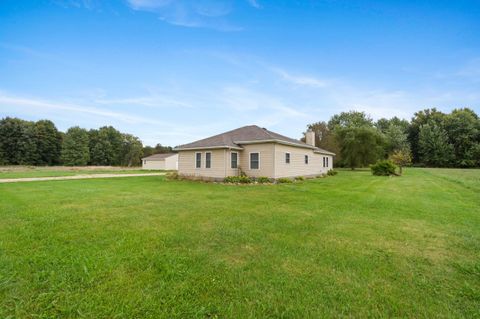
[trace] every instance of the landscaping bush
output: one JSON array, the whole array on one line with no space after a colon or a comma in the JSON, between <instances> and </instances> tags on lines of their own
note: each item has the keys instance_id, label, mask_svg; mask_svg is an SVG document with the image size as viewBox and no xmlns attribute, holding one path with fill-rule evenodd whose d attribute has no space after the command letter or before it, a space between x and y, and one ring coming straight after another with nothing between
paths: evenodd
<instances>
[{"instance_id":1,"label":"landscaping bush","mask_svg":"<svg viewBox=\"0 0 480 319\"><path fill-rule=\"evenodd\" d=\"M255 180L259 183L262 184L269 183L271 182L270 178L266 177L259 177Z\"/></svg>"},{"instance_id":2,"label":"landscaping bush","mask_svg":"<svg viewBox=\"0 0 480 319\"><path fill-rule=\"evenodd\" d=\"M338 174L338 171L332 169L328 171L327 174L329 176L334 176Z\"/></svg>"},{"instance_id":3,"label":"landscaping bush","mask_svg":"<svg viewBox=\"0 0 480 319\"><path fill-rule=\"evenodd\" d=\"M381 160L383 161L378 161L377 163L370 166L373 175L380 176L385 176L396 175L395 170L396 170L396 166L392 161L388 160Z\"/></svg>"},{"instance_id":4,"label":"landscaping bush","mask_svg":"<svg viewBox=\"0 0 480 319\"><path fill-rule=\"evenodd\" d=\"M173 171L175 172L170 172L166 174L166 179L169 180L179 180L180 178L179 174L177 173L179 172Z\"/></svg>"},{"instance_id":5,"label":"landscaping bush","mask_svg":"<svg viewBox=\"0 0 480 319\"><path fill-rule=\"evenodd\" d=\"M276 180L278 184L279 183L291 183L293 182L292 179L286 178L280 178Z\"/></svg>"},{"instance_id":6,"label":"landscaping bush","mask_svg":"<svg viewBox=\"0 0 480 319\"><path fill-rule=\"evenodd\" d=\"M224 179L225 184L226 183L239 184L248 184L253 182L253 179L247 176L229 176Z\"/></svg>"},{"instance_id":7,"label":"landscaping bush","mask_svg":"<svg viewBox=\"0 0 480 319\"><path fill-rule=\"evenodd\" d=\"M302 176L297 176L299 177L295 177L295 181L303 181L306 179Z\"/></svg>"}]
</instances>

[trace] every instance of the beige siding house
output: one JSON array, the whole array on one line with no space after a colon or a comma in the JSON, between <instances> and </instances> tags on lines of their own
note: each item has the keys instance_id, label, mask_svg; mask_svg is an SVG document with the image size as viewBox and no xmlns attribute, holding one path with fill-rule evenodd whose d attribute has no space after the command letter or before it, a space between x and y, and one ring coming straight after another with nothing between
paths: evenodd
<instances>
[{"instance_id":1,"label":"beige siding house","mask_svg":"<svg viewBox=\"0 0 480 319\"><path fill-rule=\"evenodd\" d=\"M166 154L156 154L143 158L142 159L142 169L155 170L178 170L178 165L179 155L176 153L170 153Z\"/></svg>"},{"instance_id":2,"label":"beige siding house","mask_svg":"<svg viewBox=\"0 0 480 319\"><path fill-rule=\"evenodd\" d=\"M204 177L219 180L229 176L236 176L242 172L251 177L267 177L275 179L284 177L291 178L299 176L310 177L327 173L332 167L334 153L319 148L314 145L315 137L314 132L306 132L306 143L290 138L257 126L253 125L243 127L191 143L179 146L175 149L178 153L178 171L180 175L194 177Z\"/></svg>"}]
</instances>

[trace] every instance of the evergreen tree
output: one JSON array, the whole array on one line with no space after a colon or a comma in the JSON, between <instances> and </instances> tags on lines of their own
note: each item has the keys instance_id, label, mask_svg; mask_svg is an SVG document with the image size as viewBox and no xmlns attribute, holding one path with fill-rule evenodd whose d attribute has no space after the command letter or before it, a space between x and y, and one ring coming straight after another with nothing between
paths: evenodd
<instances>
[{"instance_id":1,"label":"evergreen tree","mask_svg":"<svg viewBox=\"0 0 480 319\"><path fill-rule=\"evenodd\" d=\"M454 165L458 167L473 167L477 165L478 159L475 154L476 152L477 146L480 142L480 121L475 112L467 108L463 109L456 109L446 116L445 121L445 129L448 135L449 141L453 146L455 155Z\"/></svg>"},{"instance_id":2,"label":"evergreen tree","mask_svg":"<svg viewBox=\"0 0 480 319\"><path fill-rule=\"evenodd\" d=\"M61 159L64 165L71 166L80 166L87 165L89 161L89 136L87 131L77 126L78 127L73 127L68 130L64 138L62 146Z\"/></svg>"},{"instance_id":3,"label":"evergreen tree","mask_svg":"<svg viewBox=\"0 0 480 319\"><path fill-rule=\"evenodd\" d=\"M441 112L436 110L436 107L431 109L426 109L415 113L413 118L412 118L408 133L408 141L409 141L412 154L412 159L414 163L419 163L421 159L420 152L419 141L420 127L428 123L428 122L432 122L440 126L444 125L445 114Z\"/></svg>"},{"instance_id":4,"label":"evergreen tree","mask_svg":"<svg viewBox=\"0 0 480 319\"><path fill-rule=\"evenodd\" d=\"M421 126L419 132L419 153L420 159L426 166L443 167L449 167L454 159L454 147L449 143L447 133L441 126L432 121L431 121Z\"/></svg>"}]
</instances>

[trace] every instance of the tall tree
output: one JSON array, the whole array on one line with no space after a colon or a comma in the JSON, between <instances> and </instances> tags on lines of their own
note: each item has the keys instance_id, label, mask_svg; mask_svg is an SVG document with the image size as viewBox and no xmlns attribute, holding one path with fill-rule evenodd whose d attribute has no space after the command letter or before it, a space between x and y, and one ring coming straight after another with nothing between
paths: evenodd
<instances>
[{"instance_id":1,"label":"tall tree","mask_svg":"<svg viewBox=\"0 0 480 319\"><path fill-rule=\"evenodd\" d=\"M384 152L383 148L384 142L383 138L376 128L363 126L361 127L349 127L336 129L336 135L341 148L341 155L346 166L350 167L352 170L358 167L363 167L375 162L375 161L383 156Z\"/></svg>"},{"instance_id":2,"label":"tall tree","mask_svg":"<svg viewBox=\"0 0 480 319\"><path fill-rule=\"evenodd\" d=\"M120 165L122 161L123 141L122 134L117 130L111 126L106 126L96 130L89 130L89 136L90 140L89 144L90 156L90 165Z\"/></svg>"},{"instance_id":3,"label":"tall tree","mask_svg":"<svg viewBox=\"0 0 480 319\"><path fill-rule=\"evenodd\" d=\"M387 155L399 150L409 151L410 147L408 141L408 136L404 129L400 125L393 124L388 127L384 133L386 141L386 148L385 150Z\"/></svg>"},{"instance_id":4,"label":"tall tree","mask_svg":"<svg viewBox=\"0 0 480 319\"><path fill-rule=\"evenodd\" d=\"M39 120L34 125L34 137L36 146L36 150L38 154L37 159L36 165L52 165L60 163L60 158L62 138L61 135L55 126L54 123L48 120Z\"/></svg>"},{"instance_id":5,"label":"tall tree","mask_svg":"<svg viewBox=\"0 0 480 319\"><path fill-rule=\"evenodd\" d=\"M328 127L331 131L335 131L336 129L354 127L373 127L373 121L370 116L368 116L365 112L353 111L347 112L342 112L333 116L328 123Z\"/></svg>"},{"instance_id":6,"label":"tall tree","mask_svg":"<svg viewBox=\"0 0 480 319\"><path fill-rule=\"evenodd\" d=\"M435 108L430 109L426 109L415 113L411 121L411 124L409 128L408 137L411 149L413 162L416 163L420 162L420 154L419 139L420 127L428 123L429 122L434 123L438 126L443 127L445 116L445 114L439 111Z\"/></svg>"},{"instance_id":7,"label":"tall tree","mask_svg":"<svg viewBox=\"0 0 480 319\"><path fill-rule=\"evenodd\" d=\"M473 167L477 165L478 157L476 157L476 152L477 146L480 142L480 121L477 115L473 110L466 108L462 109L455 109L445 117L445 129L449 137L449 141L454 147L455 158L454 165L460 167Z\"/></svg>"},{"instance_id":8,"label":"tall tree","mask_svg":"<svg viewBox=\"0 0 480 319\"><path fill-rule=\"evenodd\" d=\"M431 120L428 123L421 126L419 132L419 153L420 159L426 166L443 167L449 167L454 159L454 150L453 145L449 143L447 133L440 125Z\"/></svg>"},{"instance_id":9,"label":"tall tree","mask_svg":"<svg viewBox=\"0 0 480 319\"><path fill-rule=\"evenodd\" d=\"M173 150L174 149L170 146L164 146L159 143L155 146L154 150L154 154L158 154L171 153Z\"/></svg>"},{"instance_id":10,"label":"tall tree","mask_svg":"<svg viewBox=\"0 0 480 319\"><path fill-rule=\"evenodd\" d=\"M122 160L121 165L130 167L131 166L136 166L140 165L143 154L143 147L142 143L139 138L134 136L130 134L123 134L123 143Z\"/></svg>"},{"instance_id":11,"label":"tall tree","mask_svg":"<svg viewBox=\"0 0 480 319\"><path fill-rule=\"evenodd\" d=\"M61 159L64 165L71 166L80 166L87 165L90 157L89 152L89 136L87 131L77 126L78 127L73 127L68 130L64 138L62 146Z\"/></svg>"},{"instance_id":12,"label":"tall tree","mask_svg":"<svg viewBox=\"0 0 480 319\"><path fill-rule=\"evenodd\" d=\"M8 117L0 120L0 151L2 160L4 164L17 165L34 165L38 160L38 155L35 142L34 123L15 118Z\"/></svg>"}]
</instances>

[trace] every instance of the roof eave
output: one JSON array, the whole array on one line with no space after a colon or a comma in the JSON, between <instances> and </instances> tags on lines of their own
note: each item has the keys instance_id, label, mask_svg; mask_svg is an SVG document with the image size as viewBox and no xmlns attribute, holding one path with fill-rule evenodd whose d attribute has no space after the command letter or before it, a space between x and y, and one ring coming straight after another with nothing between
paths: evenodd
<instances>
[{"instance_id":1,"label":"roof eave","mask_svg":"<svg viewBox=\"0 0 480 319\"><path fill-rule=\"evenodd\" d=\"M286 145L303 148L312 149L312 150L316 148L315 147L307 144L304 145L286 141L275 139L270 139L266 140L262 140L246 141L236 141L233 143L241 145L244 144L253 144L272 143L276 143Z\"/></svg>"},{"instance_id":2,"label":"roof eave","mask_svg":"<svg viewBox=\"0 0 480 319\"><path fill-rule=\"evenodd\" d=\"M174 148L175 151L186 151L195 150L214 149L228 149L239 150L243 150L243 148L239 147L234 147L225 145L223 146L219 146L201 147L202 146L196 147L184 147L186 148L178 147Z\"/></svg>"}]
</instances>

